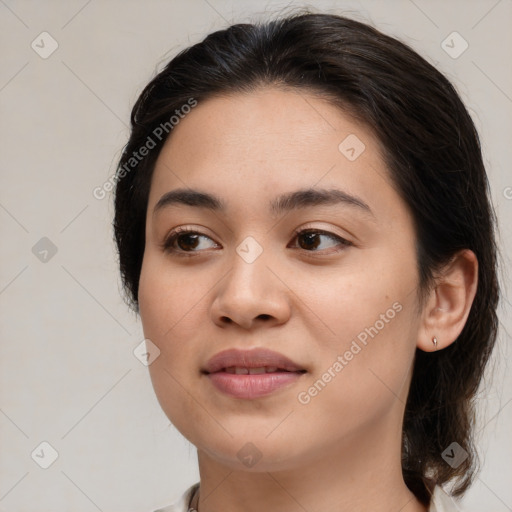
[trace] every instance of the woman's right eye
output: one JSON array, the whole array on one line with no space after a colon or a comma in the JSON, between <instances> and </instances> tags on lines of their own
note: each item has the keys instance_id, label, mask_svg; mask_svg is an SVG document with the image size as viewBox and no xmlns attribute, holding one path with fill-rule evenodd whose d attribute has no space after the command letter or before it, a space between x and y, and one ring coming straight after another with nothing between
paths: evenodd
<instances>
[{"instance_id":1,"label":"woman's right eye","mask_svg":"<svg viewBox=\"0 0 512 512\"><path fill-rule=\"evenodd\" d=\"M162 245L162 249L167 252L175 253L179 255L191 255L199 251L196 249L204 249L201 245L201 239L209 240L213 242L214 246L218 246L211 238L196 231L179 228L171 232L166 238Z\"/></svg>"}]
</instances>

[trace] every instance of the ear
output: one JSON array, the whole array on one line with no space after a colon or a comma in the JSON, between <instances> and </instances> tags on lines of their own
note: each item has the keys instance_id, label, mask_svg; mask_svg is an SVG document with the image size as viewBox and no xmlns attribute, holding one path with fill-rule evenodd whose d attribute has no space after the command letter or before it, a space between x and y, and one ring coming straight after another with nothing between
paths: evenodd
<instances>
[{"instance_id":1,"label":"ear","mask_svg":"<svg viewBox=\"0 0 512 512\"><path fill-rule=\"evenodd\" d=\"M456 254L449 263L444 267L436 278L436 284L425 301L418 338L417 347L422 350L428 352L445 348L454 342L462 331L468 316L476 293L478 281L478 261L475 254L470 249L464 249ZM434 336L437 340L437 349L433 342Z\"/></svg>"}]
</instances>

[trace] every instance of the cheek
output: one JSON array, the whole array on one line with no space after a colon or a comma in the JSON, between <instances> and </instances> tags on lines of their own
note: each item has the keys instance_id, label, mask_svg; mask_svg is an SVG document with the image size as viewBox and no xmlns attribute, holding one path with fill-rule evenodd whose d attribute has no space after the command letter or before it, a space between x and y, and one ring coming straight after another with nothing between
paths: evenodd
<instances>
[{"instance_id":1,"label":"cheek","mask_svg":"<svg viewBox=\"0 0 512 512\"><path fill-rule=\"evenodd\" d=\"M178 384L191 377L185 373L185 368L191 368L188 360L192 355L186 340L192 339L194 330L194 317L201 306L201 294L198 285L190 285L190 280L186 281L176 269L171 274L165 264L160 261L160 257L146 254L143 263L139 285L139 302L140 316L145 337L157 346L160 351L159 355L149 367L150 374L156 394L164 410L168 413L170 403L174 401L173 397L182 396L183 390Z\"/></svg>"},{"instance_id":2,"label":"cheek","mask_svg":"<svg viewBox=\"0 0 512 512\"><path fill-rule=\"evenodd\" d=\"M154 338L162 343L166 340L176 338L179 332L182 339L186 339L184 330L190 330L195 322L194 317L204 308L204 297L207 289L208 281L197 273L191 280L190 271L182 271L176 265L171 269L169 264L161 256L149 254L143 261L139 286L139 300L140 314L145 336Z\"/></svg>"},{"instance_id":3,"label":"cheek","mask_svg":"<svg viewBox=\"0 0 512 512\"><path fill-rule=\"evenodd\" d=\"M301 284L301 298L317 315L324 336L312 335L311 339L317 345L311 354L322 354L308 385L316 385L323 398L315 398L317 407L338 410L350 411L354 418L367 414L373 415L383 411L404 392L407 376L413 360L416 345L415 330L417 326L416 309L416 296L417 276L414 257L399 258L390 251L387 258L383 251L376 252L361 265L357 264L335 272L320 281L312 278ZM361 409L361 403L367 404Z\"/></svg>"},{"instance_id":4,"label":"cheek","mask_svg":"<svg viewBox=\"0 0 512 512\"><path fill-rule=\"evenodd\" d=\"M352 339L377 323L379 335L391 331L401 325L401 320L407 313L397 314L397 309L411 309L414 303L417 279L414 261L407 258L399 260L390 253L387 258L383 250L367 251L364 258L347 259L347 264L334 268L327 272L309 272L295 278L293 287L300 299L316 316L318 329L325 334L321 337L312 336L320 348L324 349L331 347L338 351L347 345L347 350ZM398 344L400 338L394 335L390 341L394 345ZM393 308L394 303L400 304Z\"/></svg>"},{"instance_id":5,"label":"cheek","mask_svg":"<svg viewBox=\"0 0 512 512\"><path fill-rule=\"evenodd\" d=\"M204 294L195 280L193 285L175 268L171 274L159 257L146 253L143 263L139 285L139 301L140 315L145 338L149 339L160 349L160 354L148 367L155 394L163 410L179 431L186 435L187 425L197 414L197 422L201 419L196 403L190 394L183 391L189 387L189 381L196 376L191 371L197 364L194 354L186 340L192 339L197 329L197 315L202 305L201 298Z\"/></svg>"}]
</instances>

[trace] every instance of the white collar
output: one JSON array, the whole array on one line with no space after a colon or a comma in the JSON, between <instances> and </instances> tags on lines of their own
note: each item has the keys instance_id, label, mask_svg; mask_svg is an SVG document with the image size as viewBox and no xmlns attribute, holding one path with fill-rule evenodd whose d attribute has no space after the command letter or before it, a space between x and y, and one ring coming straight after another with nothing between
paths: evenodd
<instances>
[{"instance_id":1,"label":"white collar","mask_svg":"<svg viewBox=\"0 0 512 512\"><path fill-rule=\"evenodd\" d=\"M428 512L458 512L459 510L456 505L452 498L447 494L441 486L435 486L430 505Z\"/></svg>"}]
</instances>

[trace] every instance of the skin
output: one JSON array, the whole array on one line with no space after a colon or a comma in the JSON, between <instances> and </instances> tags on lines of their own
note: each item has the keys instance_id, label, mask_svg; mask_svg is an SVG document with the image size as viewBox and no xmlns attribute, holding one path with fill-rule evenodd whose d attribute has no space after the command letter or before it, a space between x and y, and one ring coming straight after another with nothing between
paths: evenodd
<instances>
[{"instance_id":1,"label":"skin","mask_svg":"<svg viewBox=\"0 0 512 512\"><path fill-rule=\"evenodd\" d=\"M476 290L477 262L472 251L461 251L438 280L421 310L417 300L418 276L411 214L392 186L376 139L371 130L320 98L308 93L267 87L248 93L213 98L199 104L174 128L159 156L152 180L147 213L146 244L140 281L139 302L144 334L161 350L149 369L155 392L165 413L180 432L197 447L201 486L199 512L236 511L324 512L337 510L423 512L427 510L406 487L401 474L401 427L416 349L433 352L432 336L437 336L439 350L454 342L464 325ZM199 370L215 353L230 348L266 347L284 354L307 370L300 381L263 398L248 400L232 398L217 391ZM373 213L344 204L312 206L273 216L268 209L268 201L280 194L307 187L339 189L363 199ZM397 302L402 308L307 405L296 398L318 380L364 329L372 326ZM165 192L186 186L220 196L228 207L223 213L177 203L152 215L156 203ZM191 258L163 250L161 245L171 231L180 226L202 233L197 246L182 238L176 249L196 251ZM253 237L264 250L254 262L248 264L235 250L247 236ZM337 147L350 134L356 134L366 149L352 162ZM351 245L343 245L328 235L317 235L313 248L294 230L317 228L346 239ZM251 468L241 462L236 452L251 442L262 457Z\"/></svg>"}]
</instances>

